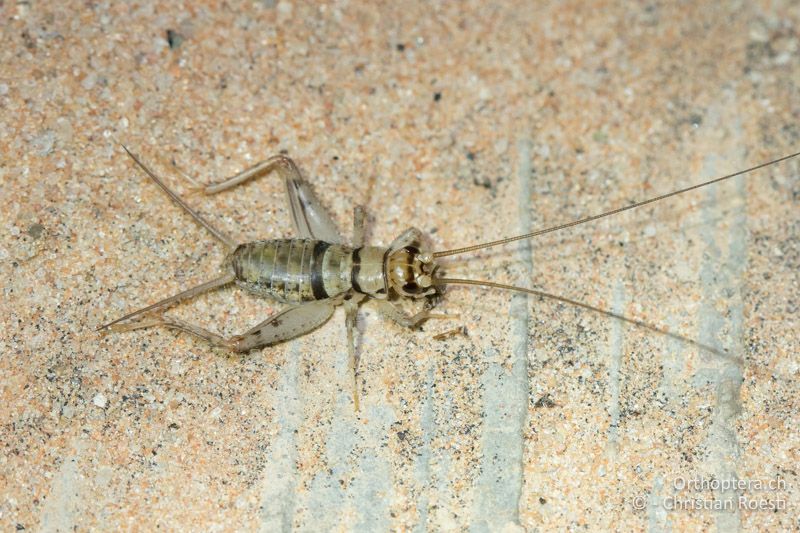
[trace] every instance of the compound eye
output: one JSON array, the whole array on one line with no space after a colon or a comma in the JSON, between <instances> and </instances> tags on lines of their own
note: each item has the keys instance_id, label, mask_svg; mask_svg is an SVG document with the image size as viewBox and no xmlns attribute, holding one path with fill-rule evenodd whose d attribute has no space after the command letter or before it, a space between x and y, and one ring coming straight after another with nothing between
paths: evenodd
<instances>
[{"instance_id":1,"label":"compound eye","mask_svg":"<svg viewBox=\"0 0 800 533\"><path fill-rule=\"evenodd\" d=\"M403 286L403 291L408 294L410 295L414 295L419 293L420 292L420 288L416 283L412 282L413 283L408 283Z\"/></svg>"}]
</instances>

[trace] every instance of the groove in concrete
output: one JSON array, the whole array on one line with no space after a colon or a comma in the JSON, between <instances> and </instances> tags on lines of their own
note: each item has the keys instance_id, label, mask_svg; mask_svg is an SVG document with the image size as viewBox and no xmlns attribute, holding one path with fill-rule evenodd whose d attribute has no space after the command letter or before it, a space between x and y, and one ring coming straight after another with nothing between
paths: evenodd
<instances>
[{"instance_id":1,"label":"groove in concrete","mask_svg":"<svg viewBox=\"0 0 800 533\"><path fill-rule=\"evenodd\" d=\"M285 365L279 369L280 376L276 399L277 420L280 429L273 441L262 478L262 486L259 509L261 522L260 531L291 531L296 507L298 475L296 464L298 444L296 434L302 422L302 403L300 399L299 379L300 341L294 341L291 346Z\"/></svg>"},{"instance_id":2,"label":"groove in concrete","mask_svg":"<svg viewBox=\"0 0 800 533\"><path fill-rule=\"evenodd\" d=\"M519 527L519 507L522 495L524 464L524 435L526 424L529 387L528 378L528 351L529 305L527 295L514 294L510 308L512 339L511 368L509 373L500 363L491 362L481 380L485 392L481 443L482 449L481 475L477 480L472 524L474 531L495 531L510 527ZM519 231L523 233L530 231L532 220L530 201L532 168L530 141L519 141L517 147L519 156L518 169L519 193L518 209ZM533 274L533 262L529 241L524 241L519 252L523 275L530 280Z\"/></svg>"},{"instance_id":3,"label":"groove in concrete","mask_svg":"<svg viewBox=\"0 0 800 533\"><path fill-rule=\"evenodd\" d=\"M383 445L396 418L390 406L376 397L369 402L362 398L361 417L365 424L356 419L353 409L351 388L347 386L339 393L325 445L325 461L330 469L318 472L303 495L301 505L310 515L303 526L312 531L343 529L358 531L385 531L390 529L390 514L393 500L392 469L387 457L388 449ZM336 363L336 378L343 383L351 383L352 377L346 350Z\"/></svg>"},{"instance_id":4,"label":"groove in concrete","mask_svg":"<svg viewBox=\"0 0 800 533\"><path fill-rule=\"evenodd\" d=\"M741 354L743 346L743 308L741 296L741 281L746 265L747 228L745 207L726 215L723 219L731 222L728 233L714 229L715 222L720 216L720 201L724 198L736 197L737 202L746 203L745 177L740 177L725 185L725 195L721 194L718 187L708 187L702 212L705 223L701 232L705 247L700 276L704 289L699 321L699 337L701 342L720 349L728 349L734 354ZM735 359L712 358L707 360L709 365L697 372L695 382L701 385L710 384L716 388L715 406L706 442L708 454L704 465L716 479L726 480L735 478L739 451L735 426L735 418L741 410L740 390L744 372ZM739 531L741 523L738 507L734 505L733 510L715 513L717 529L721 531ZM704 176L719 175L718 161L740 160L740 158L720 156L707 156L704 166ZM737 498L734 491L714 495L723 500ZM719 311L720 302L726 302L727 313ZM735 124L731 128L741 137L741 127ZM727 256L723 254L722 244L727 244ZM724 330L729 333L722 338L720 332Z\"/></svg>"},{"instance_id":5,"label":"groove in concrete","mask_svg":"<svg viewBox=\"0 0 800 533\"><path fill-rule=\"evenodd\" d=\"M608 431L608 451L612 457L617 455L619 443L620 401L620 375L623 353L624 331L624 324L622 320L612 320L609 345L609 355L610 359L609 370L609 402L608 407L610 418L610 423ZM613 290L612 303L612 312L624 316L625 298L624 286L621 281L617 281Z\"/></svg>"}]
</instances>

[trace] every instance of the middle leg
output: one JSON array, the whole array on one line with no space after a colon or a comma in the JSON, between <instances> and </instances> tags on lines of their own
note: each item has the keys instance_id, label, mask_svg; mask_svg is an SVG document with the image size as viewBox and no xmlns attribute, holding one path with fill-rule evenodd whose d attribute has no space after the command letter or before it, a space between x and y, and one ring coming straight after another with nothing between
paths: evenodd
<instances>
[{"instance_id":1,"label":"middle leg","mask_svg":"<svg viewBox=\"0 0 800 533\"><path fill-rule=\"evenodd\" d=\"M353 381L353 397L354 407L356 412L360 410L360 403L358 377L358 366L360 358L356 348L355 339L355 334L357 319L358 304L363 298L363 296L344 301L345 316L346 322L347 343L349 359L349 365L352 373Z\"/></svg>"},{"instance_id":2,"label":"middle leg","mask_svg":"<svg viewBox=\"0 0 800 533\"><path fill-rule=\"evenodd\" d=\"M358 204L354 209L353 246L357 248L364 246L365 236L365 230L366 212L364 207Z\"/></svg>"}]
</instances>

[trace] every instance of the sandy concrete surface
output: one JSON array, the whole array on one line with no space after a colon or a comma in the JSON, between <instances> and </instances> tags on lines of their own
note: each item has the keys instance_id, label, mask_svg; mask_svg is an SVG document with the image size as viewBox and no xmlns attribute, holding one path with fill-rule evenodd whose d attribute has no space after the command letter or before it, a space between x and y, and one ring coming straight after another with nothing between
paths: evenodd
<instances>
[{"instance_id":1,"label":"sandy concrete surface","mask_svg":"<svg viewBox=\"0 0 800 533\"><path fill-rule=\"evenodd\" d=\"M385 245L410 224L423 229L439 251L584 217L800 150L800 5L796 2L502 2L498 3L54 2L0 1L0 445L0 530L38 531L107 530L464 530L797 530L800 526L799 354L800 164L795 160L675 199L539 238L446 261L447 273L535 287L643 320L716 350L553 301L475 288L451 287L439 309L461 317L408 330L385 321L367 304L360 314L362 411L352 409L342 310L312 335L245 356L234 356L181 333L157 329L98 336L98 325L214 276L223 257L221 246L176 207L127 159L117 142L125 142L216 226L242 240L292 236L282 183L268 177L212 197L193 194L170 160L199 181L212 182L282 150L295 159L348 236L356 203L370 209L370 242ZM280 307L230 288L197 298L172 313L226 335L242 332ZM433 338L463 325L465 332Z\"/></svg>"}]
</instances>

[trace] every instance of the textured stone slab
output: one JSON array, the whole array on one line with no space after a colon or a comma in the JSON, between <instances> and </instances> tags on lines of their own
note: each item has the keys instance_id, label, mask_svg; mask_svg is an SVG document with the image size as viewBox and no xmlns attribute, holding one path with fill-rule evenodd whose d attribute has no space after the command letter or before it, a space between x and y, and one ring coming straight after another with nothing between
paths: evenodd
<instances>
[{"instance_id":1,"label":"textured stone slab","mask_svg":"<svg viewBox=\"0 0 800 533\"><path fill-rule=\"evenodd\" d=\"M666 202L519 244L452 259L447 273L535 287L640 319L720 350L725 356L604 316L556 303L480 289L451 287L441 308L461 318L408 331L386 322L366 305L360 319L362 412L352 411L342 311L316 333L245 357L231 356L178 333L154 330L98 337L96 326L213 276L223 252L132 165L116 144L124 140L184 195L190 190L164 159L204 182L220 178L283 150L296 160L340 225L349 231L354 204L369 207L371 242L386 244L410 224L430 234L435 250L471 244L598 213L800 149L800 10L795 2L612 5L604 2L402 3L86 3L0 2L0 384L0 528L4 530L166 529L173 530L458 530L649 529L787 530L797 528L800 406L798 348L800 165L795 161ZM191 204L227 233L247 240L291 235L282 184L269 177L213 197L187 196ZM243 331L279 307L227 289L179 307L174 314L228 335ZM709 488L702 480L780 481L768 489ZM682 501L723 502L738 502L728 510L675 508ZM786 505L774 511L741 508L739 496ZM464 325L467 333L433 337Z\"/></svg>"}]
</instances>

